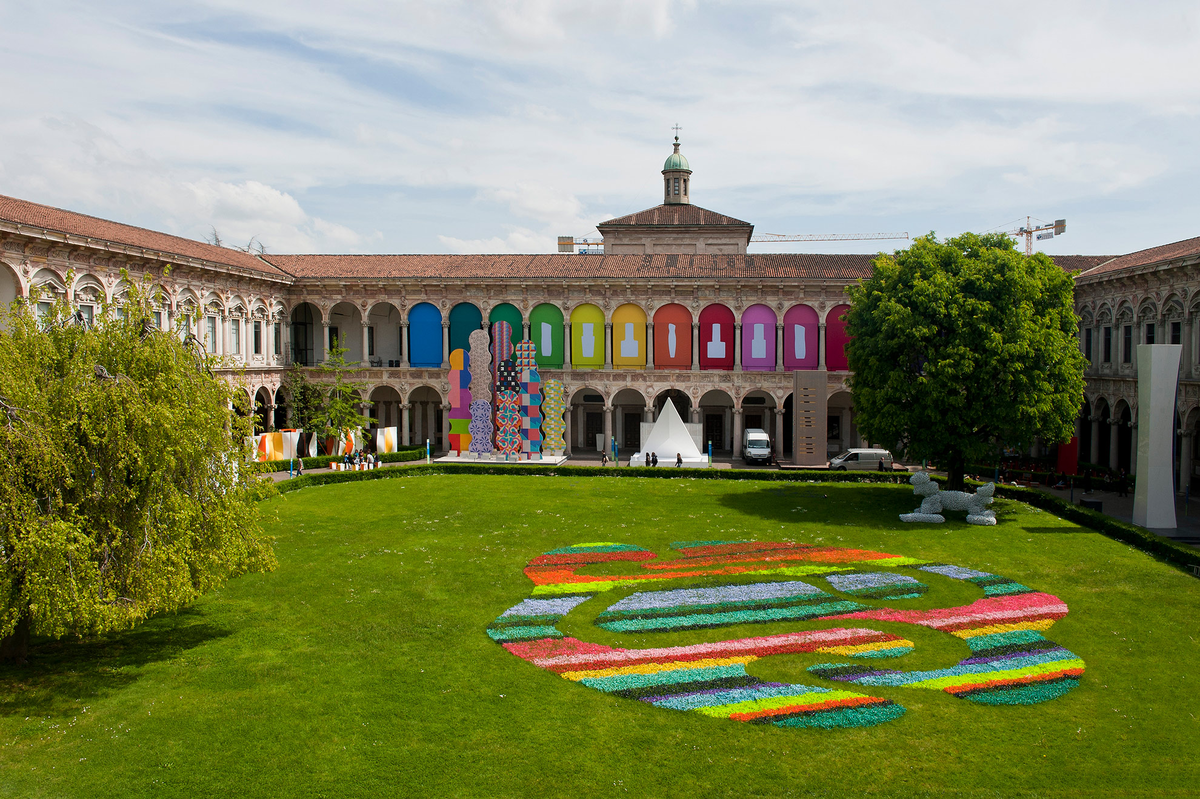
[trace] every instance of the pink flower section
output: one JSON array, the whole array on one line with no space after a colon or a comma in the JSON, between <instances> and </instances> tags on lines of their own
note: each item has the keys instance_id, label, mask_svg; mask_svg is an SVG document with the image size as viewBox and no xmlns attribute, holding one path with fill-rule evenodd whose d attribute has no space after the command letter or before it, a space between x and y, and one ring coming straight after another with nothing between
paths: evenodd
<instances>
[{"instance_id":1,"label":"pink flower section","mask_svg":"<svg viewBox=\"0 0 1200 799\"><path fill-rule=\"evenodd\" d=\"M1026 594L980 599L967 606L931 610L927 611L880 609L863 611L826 617L830 619L867 619L891 622L911 623L945 631L968 629L994 624L1015 623L1046 619L1060 619L1068 613L1068 606L1055 596L1043 593Z\"/></svg>"}]
</instances>

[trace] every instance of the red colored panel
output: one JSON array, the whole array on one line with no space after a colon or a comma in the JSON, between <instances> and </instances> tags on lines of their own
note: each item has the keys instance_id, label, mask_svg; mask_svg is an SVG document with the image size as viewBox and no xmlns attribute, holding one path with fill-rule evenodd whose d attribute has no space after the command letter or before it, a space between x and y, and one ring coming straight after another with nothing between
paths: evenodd
<instances>
[{"instance_id":1,"label":"red colored panel","mask_svg":"<svg viewBox=\"0 0 1200 799\"><path fill-rule=\"evenodd\" d=\"M692 339L692 316L685 306L677 304L669 304L657 310L653 317L654 329L654 369L690 369L692 361L691 343Z\"/></svg>"},{"instance_id":2,"label":"red colored panel","mask_svg":"<svg viewBox=\"0 0 1200 799\"><path fill-rule=\"evenodd\" d=\"M849 340L846 330L846 322L842 317L849 309L850 305L838 305L829 312L826 318L826 368L830 371L848 371L848 362L845 351L845 347Z\"/></svg>"},{"instance_id":3,"label":"red colored panel","mask_svg":"<svg viewBox=\"0 0 1200 799\"><path fill-rule=\"evenodd\" d=\"M708 305L701 311L699 319L700 328L699 333L700 350L699 361L701 370L732 370L734 363L734 328L735 318L733 312L726 305Z\"/></svg>"}]
</instances>

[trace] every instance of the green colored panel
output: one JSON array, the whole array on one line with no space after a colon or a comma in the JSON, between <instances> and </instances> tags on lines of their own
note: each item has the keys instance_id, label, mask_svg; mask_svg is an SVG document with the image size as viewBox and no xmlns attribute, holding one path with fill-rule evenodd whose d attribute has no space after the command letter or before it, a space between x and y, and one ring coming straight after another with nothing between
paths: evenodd
<instances>
[{"instance_id":1,"label":"green colored panel","mask_svg":"<svg viewBox=\"0 0 1200 799\"><path fill-rule=\"evenodd\" d=\"M499 321L506 321L511 325L512 329L511 341L514 347L520 342L523 336L523 318L519 309L509 303L502 303L491 310L488 323L489 327Z\"/></svg>"},{"instance_id":2,"label":"green colored panel","mask_svg":"<svg viewBox=\"0 0 1200 799\"><path fill-rule=\"evenodd\" d=\"M601 368L605 362L605 318L602 310L595 305L585 304L576 308L571 315L571 336L572 346L571 357L572 365L577 368Z\"/></svg>"},{"instance_id":3,"label":"green colored panel","mask_svg":"<svg viewBox=\"0 0 1200 799\"><path fill-rule=\"evenodd\" d=\"M537 348L536 361L540 368L562 368L564 355L564 342L563 315L561 309L551 304L543 304L535 307L530 314L531 337Z\"/></svg>"}]
</instances>

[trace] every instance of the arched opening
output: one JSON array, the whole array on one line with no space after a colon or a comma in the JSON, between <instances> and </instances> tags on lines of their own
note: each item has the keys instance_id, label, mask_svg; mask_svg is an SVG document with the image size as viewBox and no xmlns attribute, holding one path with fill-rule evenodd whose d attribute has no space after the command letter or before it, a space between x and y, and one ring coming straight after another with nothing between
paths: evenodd
<instances>
[{"instance_id":1,"label":"arched opening","mask_svg":"<svg viewBox=\"0 0 1200 799\"><path fill-rule=\"evenodd\" d=\"M5 264L0 261L0 309L6 312L10 310L14 301L20 294L20 284L15 272ZM0 314L0 330L5 330L6 323Z\"/></svg>"},{"instance_id":2,"label":"arched opening","mask_svg":"<svg viewBox=\"0 0 1200 799\"><path fill-rule=\"evenodd\" d=\"M691 368L692 360L692 317L690 312L685 306L673 303L661 307L654 313L654 337L653 368L660 369L686 370Z\"/></svg>"},{"instance_id":3,"label":"arched opening","mask_svg":"<svg viewBox=\"0 0 1200 799\"><path fill-rule=\"evenodd\" d=\"M402 353L401 349L403 316L399 309L390 302L380 302L371 307L367 315L367 343L368 347L367 358L368 363L373 366L393 368L401 366Z\"/></svg>"},{"instance_id":4,"label":"arched opening","mask_svg":"<svg viewBox=\"0 0 1200 799\"><path fill-rule=\"evenodd\" d=\"M780 453L779 444L780 425L775 410L777 406L774 396L763 390L752 390L743 397L740 404L743 411L743 421L744 429L762 429L772 441L772 452Z\"/></svg>"},{"instance_id":5,"label":"arched opening","mask_svg":"<svg viewBox=\"0 0 1200 799\"><path fill-rule=\"evenodd\" d=\"M482 311L471 302L461 302L451 308L449 315L449 348L452 352L458 348L469 352L469 336L473 332L482 328Z\"/></svg>"},{"instance_id":6,"label":"arched opening","mask_svg":"<svg viewBox=\"0 0 1200 799\"><path fill-rule=\"evenodd\" d=\"M1078 461L1086 461L1090 459L1093 438L1091 418L1092 414L1092 406L1090 401L1085 398L1081 406L1079 424Z\"/></svg>"},{"instance_id":7,"label":"arched opening","mask_svg":"<svg viewBox=\"0 0 1200 799\"><path fill-rule=\"evenodd\" d=\"M854 423L852 395L848 392L840 391L833 394L828 400L827 439L827 455L832 457L848 449L861 446Z\"/></svg>"},{"instance_id":8,"label":"arched opening","mask_svg":"<svg viewBox=\"0 0 1200 799\"><path fill-rule=\"evenodd\" d=\"M1118 471L1124 470L1127 475L1131 472L1132 444L1133 435L1131 410L1127 404L1122 402L1118 404L1117 424L1115 426L1116 442L1116 461L1112 468Z\"/></svg>"},{"instance_id":9,"label":"arched opening","mask_svg":"<svg viewBox=\"0 0 1200 799\"><path fill-rule=\"evenodd\" d=\"M291 428L290 417L291 396L286 387L281 387L275 391L275 407L273 417L273 426L275 430L283 430Z\"/></svg>"},{"instance_id":10,"label":"arched opening","mask_svg":"<svg viewBox=\"0 0 1200 799\"><path fill-rule=\"evenodd\" d=\"M731 395L724 390L714 389L702 395L698 402L700 419L702 426L701 450L707 455L710 442L714 455L726 456L732 453L734 447L733 438L735 432L734 417L734 401Z\"/></svg>"},{"instance_id":11,"label":"arched opening","mask_svg":"<svg viewBox=\"0 0 1200 799\"><path fill-rule=\"evenodd\" d=\"M431 303L425 302L413 306L409 312L409 362L413 368L439 368L443 367L442 318L440 310Z\"/></svg>"},{"instance_id":12,"label":"arched opening","mask_svg":"<svg viewBox=\"0 0 1200 799\"><path fill-rule=\"evenodd\" d=\"M489 314L489 328L497 322L507 322L511 328L510 340L514 348L524 337L523 318L521 311L510 303L502 303L493 307Z\"/></svg>"},{"instance_id":13,"label":"arched opening","mask_svg":"<svg viewBox=\"0 0 1200 799\"><path fill-rule=\"evenodd\" d=\"M605 414L605 398L601 390L590 387L585 387L575 391L570 400L570 411L568 415L571 439L573 445L573 457L598 458L599 452L603 445Z\"/></svg>"},{"instance_id":14,"label":"arched opening","mask_svg":"<svg viewBox=\"0 0 1200 799\"><path fill-rule=\"evenodd\" d=\"M576 369L599 369L605 365L605 319L603 311L597 306L592 304L582 304L573 310L571 316L571 366Z\"/></svg>"},{"instance_id":15,"label":"arched opening","mask_svg":"<svg viewBox=\"0 0 1200 799\"><path fill-rule=\"evenodd\" d=\"M830 371L848 371L848 361L846 353L846 346L849 340L844 316L851 306L843 304L836 306L830 310L826 318L826 368Z\"/></svg>"},{"instance_id":16,"label":"arched opening","mask_svg":"<svg viewBox=\"0 0 1200 799\"><path fill-rule=\"evenodd\" d=\"M335 346L345 350L343 357L347 364L366 363L363 356L362 337L363 326L360 311L354 304L347 302L339 302L331 308L328 331L328 346L331 353Z\"/></svg>"},{"instance_id":17,"label":"arched opening","mask_svg":"<svg viewBox=\"0 0 1200 799\"><path fill-rule=\"evenodd\" d=\"M428 439L433 451L442 451L444 445L443 438L443 398L435 388L428 386L421 386L411 391L408 398L410 423L410 437L413 443L424 446Z\"/></svg>"},{"instance_id":18,"label":"arched opening","mask_svg":"<svg viewBox=\"0 0 1200 799\"><path fill-rule=\"evenodd\" d=\"M630 303L619 305L614 311L612 317L613 342L613 367L619 369L644 369L646 365L646 314L640 306Z\"/></svg>"},{"instance_id":19,"label":"arched opening","mask_svg":"<svg viewBox=\"0 0 1200 799\"><path fill-rule=\"evenodd\" d=\"M274 420L271 411L272 399L270 391L265 386L259 388L255 394L254 405L255 425L255 434L261 434L274 429L273 424Z\"/></svg>"},{"instance_id":20,"label":"arched opening","mask_svg":"<svg viewBox=\"0 0 1200 799\"><path fill-rule=\"evenodd\" d=\"M103 284L97 276L90 274L83 274L77 278L72 293L73 304L85 323L90 327L95 321L107 299Z\"/></svg>"},{"instance_id":21,"label":"arched opening","mask_svg":"<svg viewBox=\"0 0 1200 799\"><path fill-rule=\"evenodd\" d=\"M817 369L819 364L819 317L816 310L806 305L796 305L789 309L784 316L784 368L788 371Z\"/></svg>"},{"instance_id":22,"label":"arched opening","mask_svg":"<svg viewBox=\"0 0 1200 799\"><path fill-rule=\"evenodd\" d=\"M776 336L777 317L773 309L763 304L749 306L742 314L742 355L741 360L743 371L774 371L776 367Z\"/></svg>"},{"instance_id":23,"label":"arched opening","mask_svg":"<svg viewBox=\"0 0 1200 799\"><path fill-rule=\"evenodd\" d=\"M324 358L323 344L318 352L319 336L318 330L321 320L320 310L313 303L302 302L293 309L290 316L291 332L291 361L302 366L312 366Z\"/></svg>"},{"instance_id":24,"label":"arched opening","mask_svg":"<svg viewBox=\"0 0 1200 799\"><path fill-rule=\"evenodd\" d=\"M369 414L373 421L373 426L382 428L393 427L399 428L401 424L400 415L402 400L398 391L393 387L384 385L376 387L370 394L369 398L372 404Z\"/></svg>"},{"instance_id":25,"label":"arched opening","mask_svg":"<svg viewBox=\"0 0 1200 799\"><path fill-rule=\"evenodd\" d=\"M794 451L793 443L794 431L793 423L794 395L790 392L783 403L783 410L781 435L782 443L782 452L784 456L791 456Z\"/></svg>"},{"instance_id":26,"label":"arched opening","mask_svg":"<svg viewBox=\"0 0 1200 799\"><path fill-rule=\"evenodd\" d=\"M691 399L685 391L672 388L659 393L654 399L654 418L656 422L659 415L668 400L673 402L680 417L685 423L693 422L691 410L692 406Z\"/></svg>"},{"instance_id":27,"label":"arched opening","mask_svg":"<svg viewBox=\"0 0 1200 799\"><path fill-rule=\"evenodd\" d=\"M699 318L699 365L701 370L732 370L734 366L734 314L728 307L718 304L706 306L701 312Z\"/></svg>"},{"instance_id":28,"label":"arched opening","mask_svg":"<svg viewBox=\"0 0 1200 799\"><path fill-rule=\"evenodd\" d=\"M612 402L614 417L614 435L623 453L631 454L640 450L642 438L641 431L642 423L650 421L645 397L637 390L625 387L615 394Z\"/></svg>"},{"instance_id":29,"label":"arched opening","mask_svg":"<svg viewBox=\"0 0 1200 799\"><path fill-rule=\"evenodd\" d=\"M1097 402L1099 408L1098 415L1098 439L1097 454L1095 465L1105 468L1111 468L1111 447L1113 432L1110 422L1111 412L1107 402L1102 399Z\"/></svg>"},{"instance_id":30,"label":"arched opening","mask_svg":"<svg viewBox=\"0 0 1200 799\"><path fill-rule=\"evenodd\" d=\"M543 303L533 308L530 315L531 337L536 346L536 364L543 369L562 369L564 362L564 317L561 308L553 304Z\"/></svg>"}]
</instances>

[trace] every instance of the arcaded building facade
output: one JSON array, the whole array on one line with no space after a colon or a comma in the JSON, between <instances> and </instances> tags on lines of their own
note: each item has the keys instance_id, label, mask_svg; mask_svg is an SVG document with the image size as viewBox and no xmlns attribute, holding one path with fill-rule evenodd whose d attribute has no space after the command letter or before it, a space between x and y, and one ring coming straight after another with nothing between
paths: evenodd
<instances>
[{"instance_id":1,"label":"arcaded building facade","mask_svg":"<svg viewBox=\"0 0 1200 799\"><path fill-rule=\"evenodd\" d=\"M123 294L122 269L135 281L149 275L165 298L155 321L165 329L190 328L243 386L263 429L288 426L288 398L283 378L290 365L315 366L336 343L358 367L364 410L383 426L397 426L405 443L429 441L440 450L448 437L449 351L466 347L470 332L500 319L537 344L541 377L563 380L569 397L568 444L574 451L595 451L597 437L615 438L624 456L638 450L642 421L651 421L666 400L674 401L686 420L698 423L715 452L737 457L746 426L768 431L781 461L791 459L794 374L806 372L806 385L823 384L825 405L819 432L827 454L861 444L854 419L845 353L846 287L870 274L872 255L749 254L752 224L692 204L692 170L677 145L662 169L662 204L600 224L603 253L510 255L255 255L0 196L0 303L33 293L64 295L87 316ZM1055 258L1065 268L1079 272L1077 298L1082 325L1080 345L1093 355L1080 429L1082 460L1119 463L1127 451L1121 420L1136 418L1136 383L1129 362L1103 359L1102 341L1121 353L1125 335L1186 342L1179 424L1189 454L1200 405L1195 379L1198 239L1119 258L1075 256Z\"/></svg>"}]
</instances>

